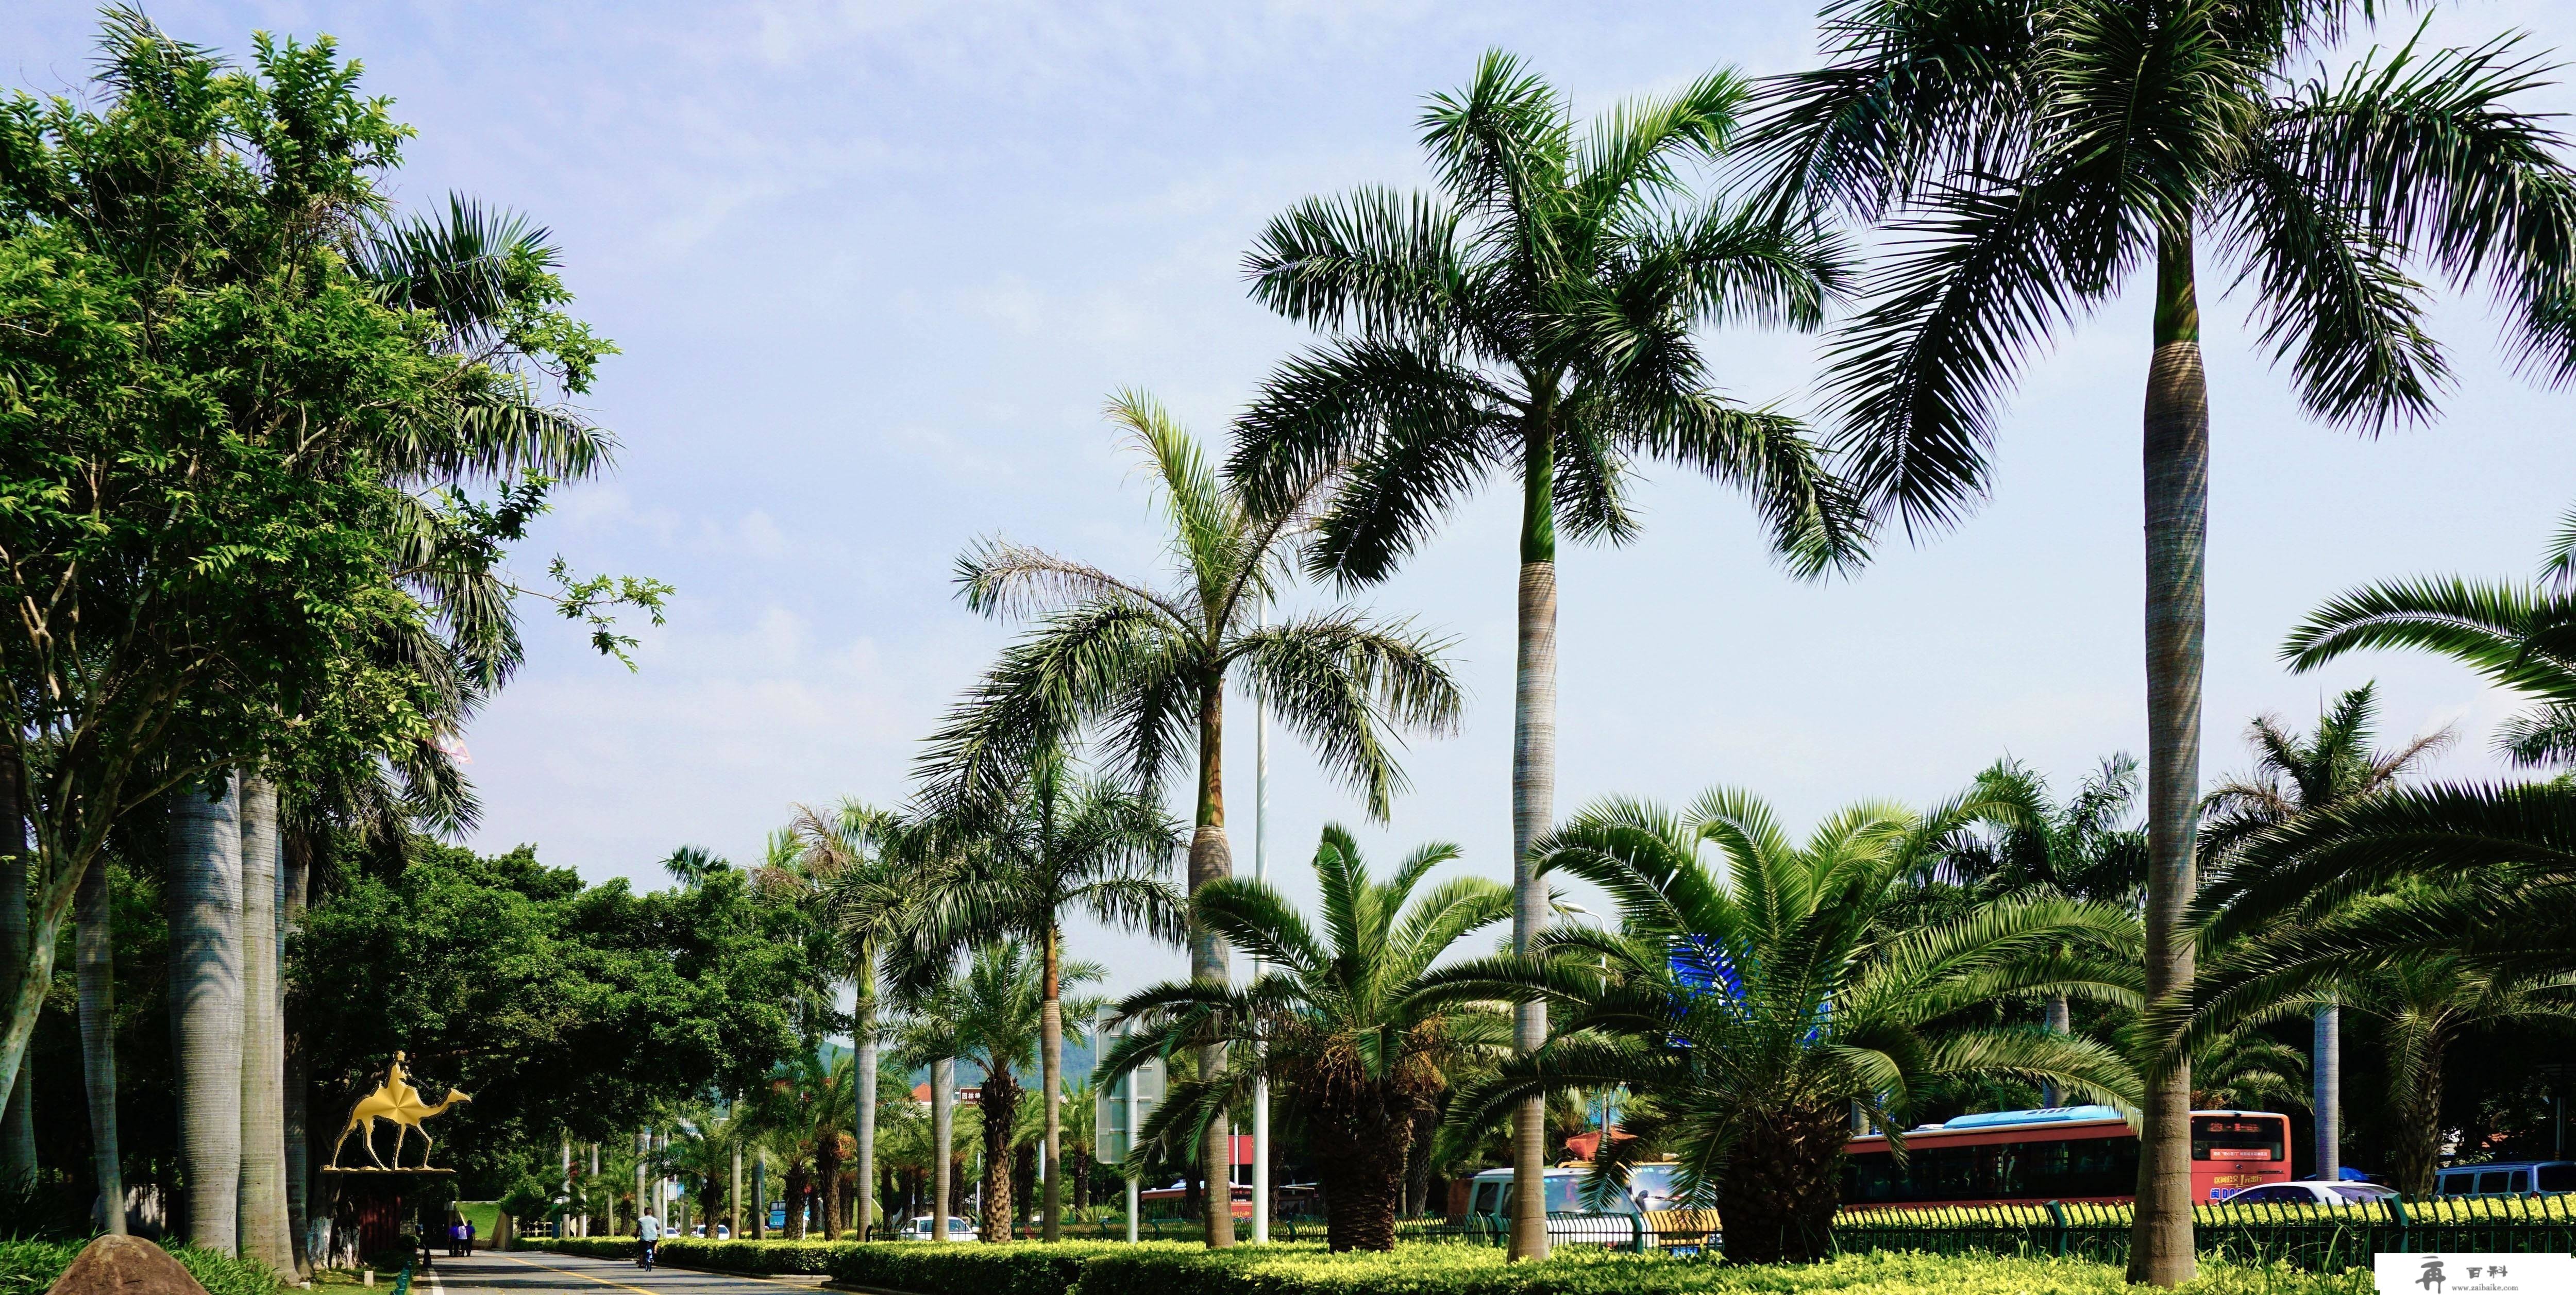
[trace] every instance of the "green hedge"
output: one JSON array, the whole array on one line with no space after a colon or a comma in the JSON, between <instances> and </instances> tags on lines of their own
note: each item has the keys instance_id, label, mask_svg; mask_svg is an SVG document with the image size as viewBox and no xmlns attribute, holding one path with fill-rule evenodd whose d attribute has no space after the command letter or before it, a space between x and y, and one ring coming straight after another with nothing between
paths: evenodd
<instances>
[{"instance_id":1,"label":"green hedge","mask_svg":"<svg viewBox=\"0 0 2576 1295\"><path fill-rule=\"evenodd\" d=\"M662 1254L671 1266L752 1273L823 1273L837 1282L929 1295L1833 1295L2129 1295L2120 1268L2081 1260L1891 1253L1847 1256L1815 1265L1739 1267L1701 1260L1581 1251L1535 1263L1507 1264L1502 1249L1484 1246L1409 1246L1387 1254L1326 1255L1317 1244L1277 1244L1213 1253L1193 1244L1100 1242L964 1244L679 1240L664 1243ZM2367 1270L2320 1276L2281 1265L2250 1267L2205 1263L2202 1278L2182 1289L2186 1295L2370 1295ZM632 1256L631 1237L532 1242L532 1247L607 1258Z\"/></svg>"},{"instance_id":2,"label":"green hedge","mask_svg":"<svg viewBox=\"0 0 2576 1295\"><path fill-rule=\"evenodd\" d=\"M0 1241L0 1295L41 1295L82 1250L85 1242ZM191 1248L172 1250L181 1263L211 1295L278 1295L284 1287L275 1274L259 1261L224 1256L211 1251Z\"/></svg>"}]
</instances>

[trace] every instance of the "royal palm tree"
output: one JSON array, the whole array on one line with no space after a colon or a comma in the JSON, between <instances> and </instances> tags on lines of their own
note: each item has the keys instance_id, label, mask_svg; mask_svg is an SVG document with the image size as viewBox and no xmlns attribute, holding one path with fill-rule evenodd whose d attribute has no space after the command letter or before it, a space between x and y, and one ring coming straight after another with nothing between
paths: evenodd
<instances>
[{"instance_id":1,"label":"royal palm tree","mask_svg":"<svg viewBox=\"0 0 2576 1295\"><path fill-rule=\"evenodd\" d=\"M181 1160L185 1173L186 1239L192 1244L227 1254L236 1252L241 1164L243 1046L240 944L242 888L240 802L236 780L227 773L200 787L181 787L168 798L170 990Z\"/></svg>"},{"instance_id":2,"label":"royal palm tree","mask_svg":"<svg viewBox=\"0 0 2576 1295\"><path fill-rule=\"evenodd\" d=\"M955 1211L955 1063L968 1047L961 1027L963 987L954 973L926 989L905 988L897 999L902 1016L894 1031L897 1064L905 1070L929 1068L931 1093L930 1141L934 1149L931 1166L933 1235L945 1237L948 1219Z\"/></svg>"},{"instance_id":3,"label":"royal palm tree","mask_svg":"<svg viewBox=\"0 0 2576 1295\"><path fill-rule=\"evenodd\" d=\"M1679 1195L1720 1210L1730 1261L1808 1260L1825 1255L1854 1110L1901 1140L1916 1090L1934 1081L1993 1076L2053 1084L2089 1098L2129 1104L2139 1096L2137 1072L2119 1051L2092 1039L1981 1021L1995 999L2059 994L2136 1004L2135 915L2120 906L2043 894L1986 903L1955 922L1898 929L1881 920L1905 882L1980 807L1967 799L1927 814L1869 802L1833 814L1802 844L1792 840L1763 801L1739 790L1714 789L1683 813L1623 799L1595 805L1538 844L1543 871L1568 873L1606 889L1621 907L1618 930L1573 925L1548 935L1537 956L1511 956L1460 966L1441 976L1455 994L1536 997L1561 1013L1558 1037L1536 1052L1514 1056L1451 1103L1450 1126L1465 1130L1508 1103L1546 1092L1623 1086L1653 1102L1626 1122L1636 1136L1596 1155L1596 1182L1617 1177L1640 1145L1675 1149Z\"/></svg>"},{"instance_id":4,"label":"royal palm tree","mask_svg":"<svg viewBox=\"0 0 2576 1295\"><path fill-rule=\"evenodd\" d=\"M916 896L908 955L931 967L948 967L959 954L983 944L1015 941L1040 953L1040 1046L1042 1143L1044 1150L1043 1239L1061 1239L1063 1013L1061 1004L1062 924L1067 913L1080 913L1107 927L1179 942L1186 929L1184 895L1163 878L1182 844L1176 827L1154 801L1105 780L1081 778L1059 750L1038 752L1023 780L996 812L970 809L958 818L929 825L929 836L954 842L953 865L933 872Z\"/></svg>"},{"instance_id":5,"label":"royal palm tree","mask_svg":"<svg viewBox=\"0 0 2576 1295\"><path fill-rule=\"evenodd\" d=\"M2314 733L2305 738L2287 729L2276 716L2259 716L2248 725L2247 740L2255 755L2252 771L2213 787L2203 801L2199 844L2204 859L2220 857L2254 836L2306 814L2322 811L2380 791L2450 744L2453 735L2447 729L2419 736L2394 751L2375 750L2375 685L2366 684L2345 692L2321 713ZM2317 1178L2334 1179L2340 1173L2341 1049L2340 1007L2330 999L2314 1008L2310 1070Z\"/></svg>"},{"instance_id":6,"label":"royal palm tree","mask_svg":"<svg viewBox=\"0 0 2576 1295\"><path fill-rule=\"evenodd\" d=\"M2194 953L2181 916L2194 891L2209 420L2201 357L2197 249L2211 247L2251 289L2258 340L2289 366L2302 404L2314 417L2367 430L2430 418L2449 367L2424 325L2428 291L2414 266L2503 301L2528 362L2551 376L2576 370L2576 339L2564 309L2576 232L2576 185L2549 124L2514 104L2540 74L2510 38L2471 49L2372 55L2341 75L2298 80L2299 65L2374 11L2335 0L2069 0L2002 8L1975 0L1836 0L1825 21L1830 66L1772 81L1750 146L1783 219L1809 212L1896 223L1902 242L1869 284L1872 300L1838 339L1823 386L1844 422L1839 448L1871 506L1919 531L1949 524L1982 495L1998 403L2024 359L2152 266L2154 297L2143 424L2150 869L2146 910L2148 989L2159 997L2189 983ZM2191 1276L2187 1075L2178 1069L2149 1091L2129 1275L2167 1286Z\"/></svg>"},{"instance_id":7,"label":"royal palm tree","mask_svg":"<svg viewBox=\"0 0 2576 1295\"><path fill-rule=\"evenodd\" d=\"M857 1096L854 1166L857 1184L853 1216L861 1230L869 1226L875 1203L879 1076L883 1029L880 977L888 957L913 926L917 896L912 864L906 853L917 830L902 816L847 799L828 816L800 805L789 830L802 849L804 873L822 880L821 908L839 943L834 965L846 966L853 991L851 1030L855 1056Z\"/></svg>"},{"instance_id":8,"label":"royal palm tree","mask_svg":"<svg viewBox=\"0 0 2576 1295\"><path fill-rule=\"evenodd\" d=\"M1323 482L1331 491L1309 567L1349 585L1381 581L1486 477L1505 476L1521 495L1512 802L1517 896L1513 938L1526 950L1544 925L1548 901L1527 860L1528 843L1554 823L1557 536L1623 543L1639 530L1624 496L1632 462L1667 459L1747 489L1793 571L1811 576L1859 559L1859 522L1790 417L1731 404L1713 391L1694 328L1721 321L1813 327L1844 282L1840 247L1831 239L1784 231L1740 208L1690 198L1682 168L1727 150L1747 88L1733 73L1715 72L1674 95L1620 107L1580 133L1561 97L1515 58L1492 51L1462 92L1432 97L1419 122L1439 191L1410 197L1375 187L1302 203L1274 219L1245 259L1254 297L1289 318L1330 331L1328 340L1289 361L1266 383L1242 421L1228 471L1258 507L1285 513ZM1514 1255L1544 1253L1541 1110L1517 1114ZM1533 1004L1522 1008L1521 1046L1537 1047L1547 1025Z\"/></svg>"},{"instance_id":9,"label":"royal palm tree","mask_svg":"<svg viewBox=\"0 0 2576 1295\"><path fill-rule=\"evenodd\" d=\"M1372 878L1352 836L1340 826L1326 827L1314 859L1322 933L1265 883L1238 879L1211 883L1193 902L1202 921L1261 961L1263 975L1243 988L1183 980L1140 990L1118 1004L1119 1017L1140 1023L1102 1062L1098 1077L1107 1083L1149 1059L1219 1039L1231 1045L1224 1070L1176 1081L1138 1136L1137 1166L1152 1155L1142 1144L1192 1140L1269 1080L1307 1132L1326 1206L1329 1249L1391 1250L1415 1111L1447 1085L1449 1069L1466 1057L1501 1051L1512 1043L1512 1021L1502 1012L1425 993L1430 966L1463 938L1510 916L1511 893L1490 879L1463 876L1414 895L1431 869L1460 857L1458 847L1439 843L1417 849L1384 880Z\"/></svg>"},{"instance_id":10,"label":"royal palm tree","mask_svg":"<svg viewBox=\"0 0 2576 1295\"><path fill-rule=\"evenodd\" d=\"M1087 729L1101 732L1111 758L1149 790L1184 760L1195 756L1194 821L1186 880L1191 893L1232 872L1225 830L1222 765L1223 709L1228 678L1239 670L1282 724L1307 739L1329 772L1360 791L1372 816L1383 817L1405 780L1390 747L1401 729L1443 732L1454 726L1461 699L1441 657L1445 643L1403 622L1384 622L1339 606L1267 623L1263 614L1305 521L1295 506L1258 515L1221 483L1198 444L1146 395L1123 392L1108 407L1153 470L1179 580L1165 590L1120 579L1094 567L998 539L983 543L960 560L959 582L969 607L993 616L1042 616L1038 629L1016 642L943 723L922 763L926 793L945 812L985 812L1004 802L1041 750L1072 748ZM1192 974L1215 985L1228 978L1227 953L1214 933L1200 927L1191 933ZM1202 1151L1212 1180L1224 1177L1228 1149L1223 1128L1213 1128ZM1206 1213L1208 1243L1232 1244L1232 1213L1219 1202ZM1213 1073L1224 1061L1213 1054L1202 1061Z\"/></svg>"}]
</instances>

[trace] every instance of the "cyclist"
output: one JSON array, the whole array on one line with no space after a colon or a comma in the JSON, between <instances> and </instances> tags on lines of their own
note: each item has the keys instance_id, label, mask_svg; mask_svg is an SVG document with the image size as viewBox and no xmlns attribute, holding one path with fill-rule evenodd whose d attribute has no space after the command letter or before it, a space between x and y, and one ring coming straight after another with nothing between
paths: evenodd
<instances>
[{"instance_id":1,"label":"cyclist","mask_svg":"<svg viewBox=\"0 0 2576 1295\"><path fill-rule=\"evenodd\" d=\"M653 1269L657 1245L661 1235L661 1227L655 1216L648 1211L642 1215L639 1224L640 1247L638 1260L639 1266L648 1271Z\"/></svg>"}]
</instances>

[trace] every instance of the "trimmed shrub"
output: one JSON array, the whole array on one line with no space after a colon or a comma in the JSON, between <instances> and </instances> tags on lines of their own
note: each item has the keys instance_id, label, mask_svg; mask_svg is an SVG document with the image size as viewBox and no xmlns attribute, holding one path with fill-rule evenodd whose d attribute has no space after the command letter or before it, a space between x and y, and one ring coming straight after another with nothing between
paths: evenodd
<instances>
[{"instance_id":1,"label":"trimmed shrub","mask_svg":"<svg viewBox=\"0 0 2576 1295\"><path fill-rule=\"evenodd\" d=\"M87 1242L46 1242L0 1241L0 1295L41 1295L72 1261ZM225 1256L204 1249L172 1248L172 1253L210 1295L279 1295L284 1288L276 1274L259 1261Z\"/></svg>"},{"instance_id":2,"label":"trimmed shrub","mask_svg":"<svg viewBox=\"0 0 2576 1295\"><path fill-rule=\"evenodd\" d=\"M915 1295L1067 1295L1076 1289L1088 1264L1113 1255L1153 1254L1180 1257L1210 1253L1199 1245L1174 1242L1128 1244L1124 1242L1078 1241L1056 1243L1028 1242L959 1244L916 1242L875 1243L842 1247L831 1256L830 1276L838 1282L899 1290Z\"/></svg>"},{"instance_id":3,"label":"trimmed shrub","mask_svg":"<svg viewBox=\"0 0 2576 1295\"><path fill-rule=\"evenodd\" d=\"M1382 1254L1287 1253L1240 1248L1226 1253L1104 1255L1085 1265L1076 1295L1465 1295L1811 1295L1850 1290L1876 1295L2128 1295L2121 1269L2080 1260L1953 1258L1908 1254L1846 1256L1814 1265L1733 1266L1694 1260L1597 1252L1563 1253L1538 1263L1507 1264L1501 1251L1487 1247L1424 1246ZM2208 1265L2201 1279L2182 1289L2192 1295L2369 1295L2372 1280L2366 1271L2322 1276L2279 1266L2258 1269Z\"/></svg>"}]
</instances>

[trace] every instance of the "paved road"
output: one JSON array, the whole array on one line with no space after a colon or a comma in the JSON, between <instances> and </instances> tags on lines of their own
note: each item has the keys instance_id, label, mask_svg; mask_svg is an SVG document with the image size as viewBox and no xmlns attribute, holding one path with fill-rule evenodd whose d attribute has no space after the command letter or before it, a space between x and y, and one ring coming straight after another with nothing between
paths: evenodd
<instances>
[{"instance_id":1,"label":"paved road","mask_svg":"<svg viewBox=\"0 0 2576 1295\"><path fill-rule=\"evenodd\" d=\"M660 1267L646 1273L631 1261L603 1260L547 1253L509 1252L478 1252L469 1258L437 1258L432 1281L416 1281L413 1295L800 1295L811 1288L801 1284Z\"/></svg>"}]
</instances>

